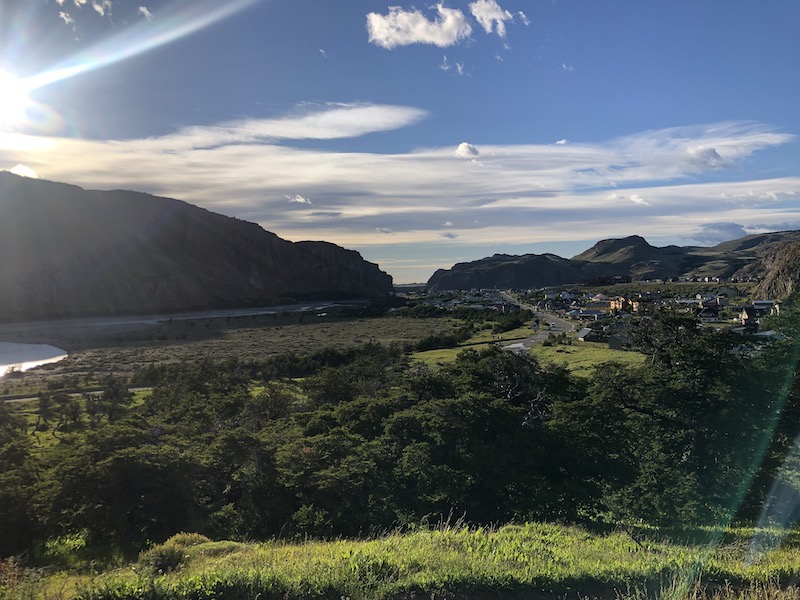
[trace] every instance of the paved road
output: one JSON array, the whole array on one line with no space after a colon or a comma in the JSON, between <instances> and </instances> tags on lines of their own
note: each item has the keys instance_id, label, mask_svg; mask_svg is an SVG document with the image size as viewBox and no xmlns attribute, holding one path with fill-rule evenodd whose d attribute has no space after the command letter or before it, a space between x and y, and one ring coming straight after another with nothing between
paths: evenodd
<instances>
[{"instance_id":1,"label":"paved road","mask_svg":"<svg viewBox=\"0 0 800 600\"><path fill-rule=\"evenodd\" d=\"M551 333L557 335L566 332L572 331L574 327L572 323L553 314L540 311L533 306L519 302L516 298L505 292L501 294L508 300L519 304L522 308L530 310L534 313L534 316L540 320L540 330L532 330L532 334L527 338L504 346L505 348L528 351L535 343L540 343L547 339Z\"/></svg>"}]
</instances>

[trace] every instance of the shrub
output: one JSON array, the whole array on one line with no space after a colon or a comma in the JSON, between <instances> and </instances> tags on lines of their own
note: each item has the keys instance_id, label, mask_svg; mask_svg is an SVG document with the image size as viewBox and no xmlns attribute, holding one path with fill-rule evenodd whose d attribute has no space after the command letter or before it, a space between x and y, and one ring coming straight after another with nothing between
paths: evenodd
<instances>
[{"instance_id":1,"label":"shrub","mask_svg":"<svg viewBox=\"0 0 800 600\"><path fill-rule=\"evenodd\" d=\"M211 539L201 534L181 532L172 536L165 541L164 545L168 544L183 548L200 544L211 542Z\"/></svg>"},{"instance_id":2,"label":"shrub","mask_svg":"<svg viewBox=\"0 0 800 600\"><path fill-rule=\"evenodd\" d=\"M178 533L171 537L162 544L155 546L139 555L139 563L143 568L157 572L165 573L176 570L183 564L187 557L186 548L212 541L205 536L195 533Z\"/></svg>"},{"instance_id":3,"label":"shrub","mask_svg":"<svg viewBox=\"0 0 800 600\"><path fill-rule=\"evenodd\" d=\"M184 548L178 546L167 544L163 544L154 547L142 553L139 558L139 564L146 570L150 570L159 573L165 573L176 570L182 565L186 558L186 553Z\"/></svg>"}]
</instances>

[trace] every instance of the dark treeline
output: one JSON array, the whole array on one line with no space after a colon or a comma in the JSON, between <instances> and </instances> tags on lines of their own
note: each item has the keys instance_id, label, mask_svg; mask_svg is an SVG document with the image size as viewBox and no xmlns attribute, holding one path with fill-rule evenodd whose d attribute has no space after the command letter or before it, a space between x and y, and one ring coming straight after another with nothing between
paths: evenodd
<instances>
[{"instance_id":1,"label":"dark treeline","mask_svg":"<svg viewBox=\"0 0 800 600\"><path fill-rule=\"evenodd\" d=\"M234 362L149 367L133 379L155 386L144 402L134 403L123 382L109 378L103 395L80 403L49 399L44 403L59 443L46 452L35 451L27 425L7 406L0 406L0 554L43 556L55 539L78 535L92 556L129 556L180 531L195 531L215 538L262 539L277 536L354 536L461 516L471 523L503 523L515 520L548 520L603 524L640 522L681 527L755 518L786 453L800 431L800 389L795 385L793 343L780 341L758 351L740 337L701 328L681 316L665 315L640 323L634 340L650 359L639 368L602 364L591 379L574 378L566 370L497 348L463 351L453 364L435 370L410 362L406 347L369 344L350 350L328 350L309 356L288 355L248 364ZM789 310L778 324L795 340L800 332Z\"/></svg>"},{"instance_id":2,"label":"dark treeline","mask_svg":"<svg viewBox=\"0 0 800 600\"><path fill-rule=\"evenodd\" d=\"M500 312L494 309L478 309L467 306L463 306L447 309L424 303L420 303L404 307L396 311L398 315L416 318L432 318L451 317L464 321L472 326L492 322L492 330L497 334L517 328L534 318L534 313L527 309L517 310L506 312Z\"/></svg>"}]
</instances>

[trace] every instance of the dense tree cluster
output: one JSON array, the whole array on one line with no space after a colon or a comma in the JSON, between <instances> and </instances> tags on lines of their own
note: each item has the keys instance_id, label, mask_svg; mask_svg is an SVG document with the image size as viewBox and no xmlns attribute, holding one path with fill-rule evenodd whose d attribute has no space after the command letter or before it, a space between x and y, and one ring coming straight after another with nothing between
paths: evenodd
<instances>
[{"instance_id":1,"label":"dense tree cluster","mask_svg":"<svg viewBox=\"0 0 800 600\"><path fill-rule=\"evenodd\" d=\"M130 554L180 531L194 531L214 537L250 539L282 535L356 536L388 528L440 521L454 514L476 524L529 519L611 523L635 520L671 525L693 525L753 517L800 428L800 389L794 383L795 364L791 340L758 350L740 338L702 329L680 317L666 316L641 323L635 342L651 358L639 368L603 364L590 379L575 378L563 369L497 347L462 352L454 363L436 370L410 361L405 348L367 344L352 350L328 350L309 357L286 356L258 362L151 367L137 375L136 382L154 385L151 396L136 404L122 381L110 378L102 395L79 401L43 395L39 415L57 424L58 442L47 452L34 452L28 427L9 406L0 406L0 555L40 549L58 536L81 535L92 552ZM783 325L792 335L795 321L785 316Z\"/></svg>"}]
</instances>

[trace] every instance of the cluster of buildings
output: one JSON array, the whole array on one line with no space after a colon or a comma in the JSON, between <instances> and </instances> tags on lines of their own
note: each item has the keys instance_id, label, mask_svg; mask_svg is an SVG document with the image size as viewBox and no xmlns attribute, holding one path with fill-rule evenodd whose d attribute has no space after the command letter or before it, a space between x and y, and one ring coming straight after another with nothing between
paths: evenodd
<instances>
[{"instance_id":1,"label":"cluster of buildings","mask_svg":"<svg viewBox=\"0 0 800 600\"><path fill-rule=\"evenodd\" d=\"M732 288L720 287L711 292L697 294L693 297L669 297L661 292L642 292L634 295L609 297L602 294L581 293L572 291L555 292L551 291L539 292L535 304L542 311L555 312L576 320L589 322L607 318L650 313L660 309L673 309L692 314L702 324L722 323L730 325L731 329L740 333L756 333L762 317L779 315L780 303L767 299L743 303L737 290Z\"/></svg>"}]
</instances>

